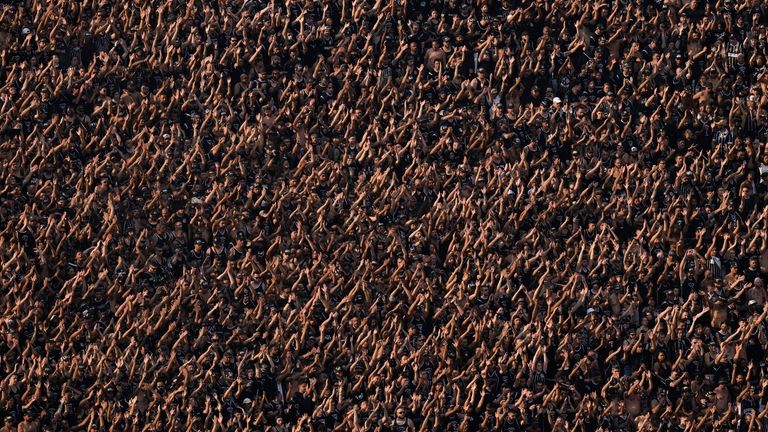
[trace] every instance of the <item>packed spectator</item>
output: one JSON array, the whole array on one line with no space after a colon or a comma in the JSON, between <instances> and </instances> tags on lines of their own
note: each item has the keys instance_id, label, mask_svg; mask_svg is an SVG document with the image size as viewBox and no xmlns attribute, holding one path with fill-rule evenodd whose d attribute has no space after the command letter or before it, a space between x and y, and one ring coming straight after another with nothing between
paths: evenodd
<instances>
[{"instance_id":1,"label":"packed spectator","mask_svg":"<svg viewBox=\"0 0 768 432\"><path fill-rule=\"evenodd\" d=\"M0 15L0 394L1 432L74 431L396 431L768 431L768 293L768 76L766 67L768 3L758 0L353 0L215 1L5 0Z\"/></svg>"}]
</instances>

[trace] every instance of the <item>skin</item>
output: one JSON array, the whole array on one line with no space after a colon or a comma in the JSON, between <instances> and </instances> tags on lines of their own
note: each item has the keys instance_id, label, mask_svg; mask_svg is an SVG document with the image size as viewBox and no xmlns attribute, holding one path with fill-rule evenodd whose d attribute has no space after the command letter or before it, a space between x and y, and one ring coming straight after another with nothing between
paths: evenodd
<instances>
[{"instance_id":1,"label":"skin","mask_svg":"<svg viewBox=\"0 0 768 432\"><path fill-rule=\"evenodd\" d=\"M206 431L253 430L321 430L321 418L338 430L382 430L401 417L407 431L504 429L591 430L612 421L651 431L670 421L690 431L745 422L754 431L768 411L738 414L748 381L756 380L758 396L767 390L753 347L766 346L767 190L758 173L768 154L759 126L766 107L766 76L750 73L765 61L760 28L694 2L673 2L660 11L633 3L534 2L517 9L493 2L455 3L418 17L411 2L349 0L266 2L211 6L192 0L172 2L31 2L0 10L0 132L0 284L1 412L11 415L3 430ZM721 33L739 35L745 58L729 62L725 43L702 43ZM764 272L748 281L740 262L758 256L748 272ZM729 387L702 380L717 369ZM711 394L689 409L686 396ZM755 6L743 1L734 6L735 16ZM751 66L739 82L740 60Z\"/></svg>"}]
</instances>

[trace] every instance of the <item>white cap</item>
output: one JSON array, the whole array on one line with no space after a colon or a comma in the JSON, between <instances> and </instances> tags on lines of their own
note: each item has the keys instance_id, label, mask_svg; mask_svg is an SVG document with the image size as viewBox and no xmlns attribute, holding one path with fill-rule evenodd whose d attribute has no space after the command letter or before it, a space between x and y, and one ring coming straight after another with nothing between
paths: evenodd
<instances>
[{"instance_id":1,"label":"white cap","mask_svg":"<svg viewBox=\"0 0 768 432\"><path fill-rule=\"evenodd\" d=\"M563 101L558 97L554 97L552 101L554 102L552 103L560 103Z\"/></svg>"},{"instance_id":2,"label":"white cap","mask_svg":"<svg viewBox=\"0 0 768 432\"><path fill-rule=\"evenodd\" d=\"M588 308L586 312L587 312L587 314L595 313L595 309L593 308Z\"/></svg>"},{"instance_id":3,"label":"white cap","mask_svg":"<svg viewBox=\"0 0 768 432\"><path fill-rule=\"evenodd\" d=\"M26 35L30 33L31 33L31 31L28 27L24 27L22 30L22 35Z\"/></svg>"}]
</instances>

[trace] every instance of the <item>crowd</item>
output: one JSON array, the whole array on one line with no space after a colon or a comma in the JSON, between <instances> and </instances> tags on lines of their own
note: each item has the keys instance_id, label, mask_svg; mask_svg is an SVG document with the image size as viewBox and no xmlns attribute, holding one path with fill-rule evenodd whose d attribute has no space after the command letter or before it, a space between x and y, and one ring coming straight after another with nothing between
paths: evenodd
<instances>
[{"instance_id":1,"label":"crowd","mask_svg":"<svg viewBox=\"0 0 768 432\"><path fill-rule=\"evenodd\" d=\"M758 0L237 0L80 1L4 0L0 14L0 389L1 432L74 431L367 431L768 431L768 292L768 73L768 3Z\"/></svg>"}]
</instances>

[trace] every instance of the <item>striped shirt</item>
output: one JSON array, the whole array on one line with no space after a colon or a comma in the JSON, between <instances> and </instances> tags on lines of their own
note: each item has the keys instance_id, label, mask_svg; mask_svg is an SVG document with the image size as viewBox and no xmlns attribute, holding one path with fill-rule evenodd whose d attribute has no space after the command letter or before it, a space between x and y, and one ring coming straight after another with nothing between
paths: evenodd
<instances>
[{"instance_id":1,"label":"striped shirt","mask_svg":"<svg viewBox=\"0 0 768 432\"><path fill-rule=\"evenodd\" d=\"M727 48L727 55L729 66L734 66L739 55L743 54L743 50L742 46L740 42L736 40L728 41Z\"/></svg>"},{"instance_id":2,"label":"striped shirt","mask_svg":"<svg viewBox=\"0 0 768 432\"><path fill-rule=\"evenodd\" d=\"M721 261L718 257L714 256L709 259L708 264L708 268L710 272L715 279L722 279L724 275L723 269Z\"/></svg>"}]
</instances>

